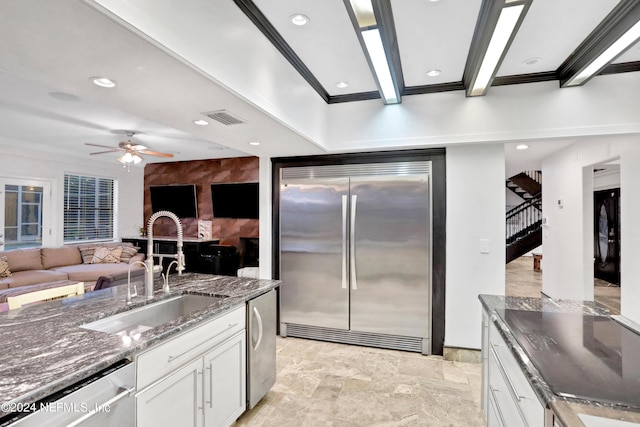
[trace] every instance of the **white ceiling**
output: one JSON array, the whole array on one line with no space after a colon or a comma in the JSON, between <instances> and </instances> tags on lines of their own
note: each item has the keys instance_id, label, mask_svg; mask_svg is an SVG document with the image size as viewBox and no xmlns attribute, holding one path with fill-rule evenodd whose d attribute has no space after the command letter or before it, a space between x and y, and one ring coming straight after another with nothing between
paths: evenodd
<instances>
[{"instance_id":1,"label":"white ceiling","mask_svg":"<svg viewBox=\"0 0 640 427\"><path fill-rule=\"evenodd\" d=\"M328 106L231 0L133 0L126 2L118 0L24 0L0 2L0 115L0 137L3 144L28 145L87 158L94 149L85 142L116 146L128 129L137 132L133 140L153 150L174 153L173 161L250 155L267 156L293 156L345 151L335 140L329 111L352 111L353 107ZM254 2L331 96L377 90L342 0L254 0ZM473 0L391 0L406 87L460 82L481 1ZM498 74L510 75L553 71L618 1L535 0ZM194 126L193 120L203 118L201 113L225 109L247 122L228 127L215 122L205 127ZM530 151L527 159L534 162L576 139L528 140L530 147L539 144L545 148ZM407 147L406 142L387 137L384 144L373 140L367 149L384 150ZM88 81L91 76L105 76L117 81L114 89L97 88ZM309 16L310 24L304 27L292 26L289 19L296 12ZM640 51L636 45L615 62L640 61ZM356 101L389 116L380 100ZM445 145L429 135L423 139L433 141L420 145L420 137L412 147ZM413 96L412 104L429 102L429 94ZM523 158L514 156L506 145L507 160L522 163ZM94 157L112 163L116 155L107 154ZM427 70L443 70L439 77L427 77ZM50 92L64 93L73 100L54 98ZM523 60L534 57L541 61L528 67ZM345 90L335 87L342 80L350 84ZM146 157L147 162L166 160ZM247 144L259 140L260 147Z\"/></svg>"}]
</instances>

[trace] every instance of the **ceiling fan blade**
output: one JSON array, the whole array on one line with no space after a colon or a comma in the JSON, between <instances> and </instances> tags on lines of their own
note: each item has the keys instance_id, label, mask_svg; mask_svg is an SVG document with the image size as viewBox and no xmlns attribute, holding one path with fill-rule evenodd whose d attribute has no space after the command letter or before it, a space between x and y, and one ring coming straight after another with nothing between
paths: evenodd
<instances>
[{"instance_id":1,"label":"ceiling fan blade","mask_svg":"<svg viewBox=\"0 0 640 427\"><path fill-rule=\"evenodd\" d=\"M137 150L137 152L154 156L164 157L168 158L172 158L174 157L173 154L168 153L164 153L147 150Z\"/></svg>"},{"instance_id":2,"label":"ceiling fan blade","mask_svg":"<svg viewBox=\"0 0 640 427\"><path fill-rule=\"evenodd\" d=\"M121 149L117 147L103 145L90 143L85 143L85 145L99 147L104 148L108 148L114 151L117 151Z\"/></svg>"},{"instance_id":3,"label":"ceiling fan blade","mask_svg":"<svg viewBox=\"0 0 640 427\"><path fill-rule=\"evenodd\" d=\"M112 149L110 150L98 152L96 152L88 153L91 155L103 154L108 153L116 152L121 151L118 149Z\"/></svg>"}]
</instances>

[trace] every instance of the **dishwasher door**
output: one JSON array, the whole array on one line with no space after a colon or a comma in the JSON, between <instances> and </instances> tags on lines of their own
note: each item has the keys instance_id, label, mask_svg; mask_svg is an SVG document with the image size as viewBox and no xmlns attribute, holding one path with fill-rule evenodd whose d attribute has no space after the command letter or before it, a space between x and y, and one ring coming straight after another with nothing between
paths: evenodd
<instances>
[{"instance_id":1,"label":"dishwasher door","mask_svg":"<svg viewBox=\"0 0 640 427\"><path fill-rule=\"evenodd\" d=\"M247 389L248 409L253 408L271 388L276 382L276 291L272 290L249 301L247 313L248 318L247 325L248 342L247 347Z\"/></svg>"},{"instance_id":2,"label":"dishwasher door","mask_svg":"<svg viewBox=\"0 0 640 427\"><path fill-rule=\"evenodd\" d=\"M73 427L80 426L123 427L135 425L135 400L134 396L135 388L135 364L128 361L122 361L92 376L54 394L47 398L30 406L36 411L26 415L18 414L12 419L10 415L0 420L0 427L8 426L13 427L39 427L43 426L52 427L60 426Z\"/></svg>"}]
</instances>

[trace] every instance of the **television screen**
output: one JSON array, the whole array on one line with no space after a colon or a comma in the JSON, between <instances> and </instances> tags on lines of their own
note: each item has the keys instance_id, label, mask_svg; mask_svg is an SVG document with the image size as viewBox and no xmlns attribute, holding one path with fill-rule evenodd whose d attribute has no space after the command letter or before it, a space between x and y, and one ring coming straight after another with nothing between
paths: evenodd
<instances>
[{"instance_id":1,"label":"television screen","mask_svg":"<svg viewBox=\"0 0 640 427\"><path fill-rule=\"evenodd\" d=\"M213 211L214 218L231 218L254 219L259 218L259 198L258 194L259 188L259 183L216 183L211 184Z\"/></svg>"},{"instance_id":2,"label":"television screen","mask_svg":"<svg viewBox=\"0 0 640 427\"><path fill-rule=\"evenodd\" d=\"M196 185L192 184L186 185L150 186L150 194L153 214L164 209L174 213L180 218L198 218L197 207Z\"/></svg>"}]
</instances>

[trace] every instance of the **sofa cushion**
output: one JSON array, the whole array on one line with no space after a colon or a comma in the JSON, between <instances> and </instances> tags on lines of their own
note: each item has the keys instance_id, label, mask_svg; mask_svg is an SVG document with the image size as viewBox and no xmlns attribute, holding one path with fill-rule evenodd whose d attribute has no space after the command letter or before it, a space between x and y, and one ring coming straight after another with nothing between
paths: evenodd
<instances>
[{"instance_id":1,"label":"sofa cushion","mask_svg":"<svg viewBox=\"0 0 640 427\"><path fill-rule=\"evenodd\" d=\"M48 248L46 247L42 248L42 262L44 269L49 269L54 267L79 264L83 262L78 247L74 246L69 246L67 247L60 247Z\"/></svg>"},{"instance_id":2,"label":"sofa cushion","mask_svg":"<svg viewBox=\"0 0 640 427\"><path fill-rule=\"evenodd\" d=\"M119 246L122 248L122 252L120 256L120 262L128 263L131 261L132 257L136 255L139 249L139 248L135 247L125 246Z\"/></svg>"},{"instance_id":3,"label":"sofa cushion","mask_svg":"<svg viewBox=\"0 0 640 427\"><path fill-rule=\"evenodd\" d=\"M120 256L122 252L122 248L120 247L111 248L103 247L97 247L95 250L94 255L90 264L120 263Z\"/></svg>"},{"instance_id":4,"label":"sofa cushion","mask_svg":"<svg viewBox=\"0 0 640 427\"><path fill-rule=\"evenodd\" d=\"M99 242L101 243L86 244L82 244L77 246L81 254L82 262L86 264L90 264L93 258L94 252L97 247L105 247L109 248L118 247L133 247L133 244L130 242Z\"/></svg>"},{"instance_id":5,"label":"sofa cushion","mask_svg":"<svg viewBox=\"0 0 640 427\"><path fill-rule=\"evenodd\" d=\"M41 258L41 248L29 248L8 250L0 252L0 256L3 256L7 258L8 266L12 273L29 270L42 270L44 269Z\"/></svg>"},{"instance_id":6,"label":"sofa cushion","mask_svg":"<svg viewBox=\"0 0 640 427\"><path fill-rule=\"evenodd\" d=\"M0 278L10 277L11 276L11 272L9 268L6 256L2 256L1 258L0 256Z\"/></svg>"},{"instance_id":7,"label":"sofa cushion","mask_svg":"<svg viewBox=\"0 0 640 427\"><path fill-rule=\"evenodd\" d=\"M67 274L70 281L71 280L89 282L96 282L100 276L105 276L117 274L123 272L127 274L130 264L118 263L116 264L84 264L69 266L56 267L52 270ZM133 265L131 268L132 272L139 269L144 269L144 267L137 265Z\"/></svg>"},{"instance_id":8,"label":"sofa cushion","mask_svg":"<svg viewBox=\"0 0 640 427\"><path fill-rule=\"evenodd\" d=\"M66 273L49 270L29 270L25 271L13 272L12 277L3 279L8 281L8 288L13 288L17 287L61 280L66 280L68 277Z\"/></svg>"}]
</instances>

